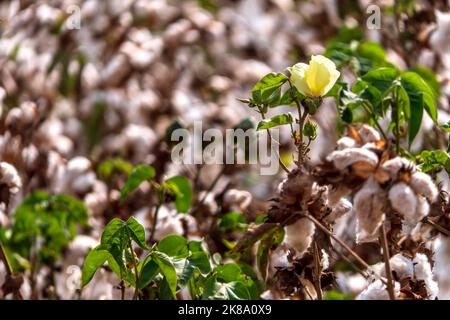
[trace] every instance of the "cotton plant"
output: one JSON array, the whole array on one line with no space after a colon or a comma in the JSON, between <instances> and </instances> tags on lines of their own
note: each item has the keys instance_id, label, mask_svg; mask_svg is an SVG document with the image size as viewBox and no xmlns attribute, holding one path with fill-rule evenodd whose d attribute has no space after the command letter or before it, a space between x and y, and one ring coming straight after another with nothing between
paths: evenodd
<instances>
[{"instance_id":1,"label":"cotton plant","mask_svg":"<svg viewBox=\"0 0 450 320\"><path fill-rule=\"evenodd\" d=\"M445 218L440 192L434 179L422 170L429 160L413 157L408 149L418 132L423 112L427 112L433 120L437 120L436 97L427 81L413 71L399 71L392 67L376 67L362 75L352 86L339 80L340 74L333 61L325 56L311 56L309 64L299 63L286 69L286 73L268 74L252 88L252 98L241 100L259 112L262 118L256 130L269 130L282 125L289 125L293 144L297 147L296 166L290 170L280 160L280 164L288 175L280 185L263 223L256 224L250 233L241 240L233 250L238 258L246 246L257 243L256 258L259 270L269 286L268 294L309 299L324 299L330 289L328 265L323 263L324 256L338 251L347 253L365 270L367 286L357 299L434 299L437 295L436 283L425 251L410 251L415 247L435 237L437 233L449 234L435 222ZM336 147L319 165L311 166L308 162L309 145L317 136L316 126L312 119L326 97L334 97L342 120L345 125L345 134L336 143ZM377 242L384 272L376 272L346 243L333 234L333 227L337 220L352 213L356 218L355 242L360 245L367 242ZM411 267L414 261L421 261L417 271L400 279L397 263L402 256ZM280 114L266 120L267 109L290 104L296 111ZM393 118L392 124L386 133L378 122L390 111ZM296 290L288 280L293 277L295 267L303 270ZM366 114L364 124L352 116L360 108ZM408 138L406 142L399 128L407 126ZM268 266L273 264L277 266L268 273ZM400 254L413 255L410 260ZM400 243L393 251L394 243ZM398 255L390 258L392 252Z\"/></svg>"}]
</instances>

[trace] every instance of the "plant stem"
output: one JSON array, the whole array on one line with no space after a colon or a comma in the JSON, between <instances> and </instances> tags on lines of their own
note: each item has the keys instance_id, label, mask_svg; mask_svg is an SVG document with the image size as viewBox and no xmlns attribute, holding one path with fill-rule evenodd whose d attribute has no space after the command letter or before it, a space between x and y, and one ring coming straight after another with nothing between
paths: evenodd
<instances>
[{"instance_id":1,"label":"plant stem","mask_svg":"<svg viewBox=\"0 0 450 320\"><path fill-rule=\"evenodd\" d=\"M316 219L308 214L303 215L310 220L318 227L329 236L334 240L337 242L347 251L365 268L370 268L370 266L356 253L346 244L332 233Z\"/></svg>"},{"instance_id":2,"label":"plant stem","mask_svg":"<svg viewBox=\"0 0 450 320\"><path fill-rule=\"evenodd\" d=\"M322 300L321 279L321 268L320 264L319 253L317 243L318 242L314 241L313 254L314 252L314 284L317 294L317 298L318 300Z\"/></svg>"},{"instance_id":3,"label":"plant stem","mask_svg":"<svg viewBox=\"0 0 450 320\"><path fill-rule=\"evenodd\" d=\"M125 291L124 282L125 281L121 280L119 286L120 286L121 294L121 300L124 300L125 298Z\"/></svg>"},{"instance_id":4,"label":"plant stem","mask_svg":"<svg viewBox=\"0 0 450 320\"><path fill-rule=\"evenodd\" d=\"M208 195L214 188L221 177L224 173L226 168L224 165L217 175L209 186L201 200L195 206L191 211L191 212L195 212L204 202L206 199Z\"/></svg>"},{"instance_id":5,"label":"plant stem","mask_svg":"<svg viewBox=\"0 0 450 320\"><path fill-rule=\"evenodd\" d=\"M365 103L362 103L363 106L366 111L367 112L371 115L373 120L375 124L375 125L380 132L383 137L383 138L387 143L388 141L388 140L387 136L379 123L376 118L375 114L371 111L369 106Z\"/></svg>"},{"instance_id":6,"label":"plant stem","mask_svg":"<svg viewBox=\"0 0 450 320\"><path fill-rule=\"evenodd\" d=\"M139 287L140 283L139 276L137 268L137 264L138 264L135 258L135 253L133 249L131 240L129 239L128 245L129 247L130 252L132 256L133 263L135 274L135 291L133 296L133 300L135 300L138 298L139 294Z\"/></svg>"},{"instance_id":7,"label":"plant stem","mask_svg":"<svg viewBox=\"0 0 450 320\"><path fill-rule=\"evenodd\" d=\"M5 265L6 273L11 276L13 274L12 269L12 268L9 261L7 256L6 251L4 248L2 241L0 239L0 257L4 264Z\"/></svg>"},{"instance_id":8,"label":"plant stem","mask_svg":"<svg viewBox=\"0 0 450 320\"><path fill-rule=\"evenodd\" d=\"M149 241L150 243L153 242L154 238L158 216L159 210L162 204L162 201L160 200L157 205L155 211L153 218L151 231Z\"/></svg>"},{"instance_id":9,"label":"plant stem","mask_svg":"<svg viewBox=\"0 0 450 320\"><path fill-rule=\"evenodd\" d=\"M442 226L433 221L428 217L427 216L424 220L424 222L432 226L437 230L443 234L447 236L450 236L450 231L445 228Z\"/></svg>"},{"instance_id":10,"label":"plant stem","mask_svg":"<svg viewBox=\"0 0 450 320\"><path fill-rule=\"evenodd\" d=\"M389 294L390 300L395 300L395 295L391 269L390 262L389 251L387 242L387 238L384 226L382 223L379 229L379 237L381 248L382 246L383 255L385 263L385 269L387 277L387 289Z\"/></svg>"},{"instance_id":11,"label":"plant stem","mask_svg":"<svg viewBox=\"0 0 450 320\"><path fill-rule=\"evenodd\" d=\"M290 171L282 161L280 156L277 152L277 157L280 165L283 170L287 173L291 172ZM262 109L258 107L259 109L260 115L261 113L261 117L264 121L266 118L264 112L262 112ZM266 129L266 131L268 135L271 142L271 144L273 140L271 134L270 129Z\"/></svg>"}]
</instances>

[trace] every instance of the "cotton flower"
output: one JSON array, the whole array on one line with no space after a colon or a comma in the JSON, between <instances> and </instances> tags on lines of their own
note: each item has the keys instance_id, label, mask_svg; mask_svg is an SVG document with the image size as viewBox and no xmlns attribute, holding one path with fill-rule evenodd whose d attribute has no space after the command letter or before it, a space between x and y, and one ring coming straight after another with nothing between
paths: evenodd
<instances>
[{"instance_id":1,"label":"cotton flower","mask_svg":"<svg viewBox=\"0 0 450 320\"><path fill-rule=\"evenodd\" d=\"M323 56L319 55L312 55L309 65L302 63L296 63L293 67L288 69L291 75L290 80L297 89L304 94L311 97L321 97L327 94L340 76L340 72L336 70L335 63Z\"/></svg>"}]
</instances>

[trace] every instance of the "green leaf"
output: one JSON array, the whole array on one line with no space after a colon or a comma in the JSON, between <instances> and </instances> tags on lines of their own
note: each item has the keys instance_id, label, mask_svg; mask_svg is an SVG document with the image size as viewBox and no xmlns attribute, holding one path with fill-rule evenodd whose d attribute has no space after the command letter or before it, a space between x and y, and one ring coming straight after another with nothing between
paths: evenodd
<instances>
[{"instance_id":1,"label":"green leaf","mask_svg":"<svg viewBox=\"0 0 450 320\"><path fill-rule=\"evenodd\" d=\"M182 176L175 176L170 178L164 182L164 187L172 191L175 196L175 205L178 212L183 213L187 213L190 208L192 204L192 197L193 193L191 185L188 179Z\"/></svg>"},{"instance_id":2,"label":"green leaf","mask_svg":"<svg viewBox=\"0 0 450 320\"><path fill-rule=\"evenodd\" d=\"M426 82L415 72L405 72L401 74L400 79L402 85L408 94L410 100L414 99L416 104L420 103L420 98L417 97L421 95L423 105L430 116L435 123L437 120L437 107L433 92Z\"/></svg>"},{"instance_id":3,"label":"green leaf","mask_svg":"<svg viewBox=\"0 0 450 320\"><path fill-rule=\"evenodd\" d=\"M217 276L218 279L223 281L224 282L229 282L243 280L243 276L241 274L241 268L236 264L232 263L228 263L223 265L218 266L215 268L215 272Z\"/></svg>"},{"instance_id":4,"label":"green leaf","mask_svg":"<svg viewBox=\"0 0 450 320\"><path fill-rule=\"evenodd\" d=\"M343 293L333 290L331 290L326 292L323 298L323 300L352 300L352 296L343 294Z\"/></svg>"},{"instance_id":5,"label":"green leaf","mask_svg":"<svg viewBox=\"0 0 450 320\"><path fill-rule=\"evenodd\" d=\"M174 297L176 295L177 285L177 273L174 265L172 261L169 256L162 252L156 251L158 250L154 250L150 253L152 258L159 267L166 280Z\"/></svg>"},{"instance_id":6,"label":"green leaf","mask_svg":"<svg viewBox=\"0 0 450 320\"><path fill-rule=\"evenodd\" d=\"M245 284L237 281L228 283L223 283L216 281L215 277L209 277L206 282L204 291L202 299L217 300L247 300L252 299Z\"/></svg>"},{"instance_id":7,"label":"green leaf","mask_svg":"<svg viewBox=\"0 0 450 320\"><path fill-rule=\"evenodd\" d=\"M251 90L252 94L255 92L259 92L259 94L261 97L262 101L263 101L269 98L275 90L288 80L288 79L284 74L280 73L270 73L266 75L260 80L257 83Z\"/></svg>"},{"instance_id":8,"label":"green leaf","mask_svg":"<svg viewBox=\"0 0 450 320\"><path fill-rule=\"evenodd\" d=\"M166 254L171 257L182 256L187 256L188 252L187 244L187 240L183 237L178 235L170 235L165 237L159 242L158 247L158 251L162 252Z\"/></svg>"},{"instance_id":9,"label":"green leaf","mask_svg":"<svg viewBox=\"0 0 450 320\"><path fill-rule=\"evenodd\" d=\"M137 165L130 174L124 186L121 191L120 200L121 202L126 198L128 194L135 190L141 183L148 180L152 178L156 175L155 169L151 166L147 165Z\"/></svg>"},{"instance_id":10,"label":"green leaf","mask_svg":"<svg viewBox=\"0 0 450 320\"><path fill-rule=\"evenodd\" d=\"M292 124L294 121L293 117L291 113L286 113L288 114L283 114L275 116L270 119L265 119L258 123L257 130L269 129L278 126L288 124Z\"/></svg>"},{"instance_id":11,"label":"green leaf","mask_svg":"<svg viewBox=\"0 0 450 320\"><path fill-rule=\"evenodd\" d=\"M95 273L111 256L109 252L105 250L98 250L94 249L89 252L86 258L83 265L82 272L82 287L86 286L90 282L93 277Z\"/></svg>"},{"instance_id":12,"label":"green leaf","mask_svg":"<svg viewBox=\"0 0 450 320\"><path fill-rule=\"evenodd\" d=\"M122 231L124 230L125 226L125 222L120 219L116 218L113 218L106 226L102 234L101 240L101 244L106 245L106 246L111 244L113 240L119 236L122 236Z\"/></svg>"},{"instance_id":13,"label":"green leaf","mask_svg":"<svg viewBox=\"0 0 450 320\"><path fill-rule=\"evenodd\" d=\"M149 256L138 266L138 271L140 275L140 279L139 286L140 284L140 289L143 289L148 286L158 273L160 269L158 265L155 261L151 259L151 256Z\"/></svg>"},{"instance_id":14,"label":"green leaf","mask_svg":"<svg viewBox=\"0 0 450 320\"><path fill-rule=\"evenodd\" d=\"M221 230L226 233L228 233L234 231L244 231L247 229L247 225L245 219L245 218L241 213L237 212L232 212L225 214L219 221L218 225L220 230Z\"/></svg>"},{"instance_id":15,"label":"green leaf","mask_svg":"<svg viewBox=\"0 0 450 320\"><path fill-rule=\"evenodd\" d=\"M420 157L422 162L420 166L422 171L425 172L435 171L436 172L445 169L450 174L450 156L445 152L441 150L436 150L430 151L426 150L421 152Z\"/></svg>"},{"instance_id":16,"label":"green leaf","mask_svg":"<svg viewBox=\"0 0 450 320\"><path fill-rule=\"evenodd\" d=\"M411 71L416 73L422 77L422 78L428 85L433 91L434 97L437 98L440 96L440 85L434 72L431 70L425 67L421 66L417 66L413 68L412 67Z\"/></svg>"},{"instance_id":17,"label":"green leaf","mask_svg":"<svg viewBox=\"0 0 450 320\"><path fill-rule=\"evenodd\" d=\"M357 52L360 56L365 58L371 61L371 63L375 66L383 64L385 60L385 51L384 49L379 43L367 41L360 44L357 49Z\"/></svg>"},{"instance_id":18,"label":"green leaf","mask_svg":"<svg viewBox=\"0 0 450 320\"><path fill-rule=\"evenodd\" d=\"M398 72L396 69L387 67L383 67L371 70L361 77L364 81L374 86L383 94L391 87L393 82L398 76Z\"/></svg>"},{"instance_id":19,"label":"green leaf","mask_svg":"<svg viewBox=\"0 0 450 320\"><path fill-rule=\"evenodd\" d=\"M128 174L133 170L133 166L128 162L122 159L118 158L114 159L109 159L104 161L100 163L97 169L97 173L102 179L107 180L111 178L113 174L118 173L124 173Z\"/></svg>"},{"instance_id":20,"label":"green leaf","mask_svg":"<svg viewBox=\"0 0 450 320\"><path fill-rule=\"evenodd\" d=\"M265 280L267 275L268 262L269 260L271 250L274 249L283 241L285 233L284 234L284 229L280 228L275 228L266 234L262 237L258 247L256 258L256 263L263 279Z\"/></svg>"},{"instance_id":21,"label":"green leaf","mask_svg":"<svg viewBox=\"0 0 450 320\"><path fill-rule=\"evenodd\" d=\"M135 242L143 249L149 249L146 243L145 234L145 229L135 218L131 217L127 220L127 225L129 232L130 235Z\"/></svg>"}]
</instances>

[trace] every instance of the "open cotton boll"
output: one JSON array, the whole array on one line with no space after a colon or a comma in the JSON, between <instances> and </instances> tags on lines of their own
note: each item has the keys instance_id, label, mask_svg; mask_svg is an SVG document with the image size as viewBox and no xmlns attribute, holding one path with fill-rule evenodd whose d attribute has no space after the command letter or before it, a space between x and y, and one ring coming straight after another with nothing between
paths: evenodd
<instances>
[{"instance_id":1,"label":"open cotton boll","mask_svg":"<svg viewBox=\"0 0 450 320\"><path fill-rule=\"evenodd\" d=\"M359 136L360 134L362 144L367 144L365 143L373 142L381 140L381 136L380 136L379 132L370 126L366 125L364 125L358 130Z\"/></svg>"},{"instance_id":2,"label":"open cotton boll","mask_svg":"<svg viewBox=\"0 0 450 320\"><path fill-rule=\"evenodd\" d=\"M313 222L306 218L302 218L291 224L285 227L285 236L284 243L296 250L296 256L300 258L303 254L309 247L312 241L312 238L315 230L315 226Z\"/></svg>"},{"instance_id":3,"label":"open cotton boll","mask_svg":"<svg viewBox=\"0 0 450 320\"><path fill-rule=\"evenodd\" d=\"M270 257L270 268L271 272L275 272L277 267L278 268L286 268L290 266L291 264L288 259L289 250L287 245L286 244L282 244L276 248L272 253Z\"/></svg>"},{"instance_id":4,"label":"open cotton boll","mask_svg":"<svg viewBox=\"0 0 450 320\"><path fill-rule=\"evenodd\" d=\"M436 251L435 258L435 263L434 272L436 276L438 282L439 288L439 293L438 298L442 300L450 300L450 278L448 275L448 267L450 264L450 238L440 234L439 238L439 244Z\"/></svg>"},{"instance_id":5,"label":"open cotton boll","mask_svg":"<svg viewBox=\"0 0 450 320\"><path fill-rule=\"evenodd\" d=\"M376 167L378 163L378 158L376 154L366 149L358 148L347 148L347 149L335 151L330 154L327 158L328 161L332 161L336 168L340 170L344 170L349 166L355 163L360 161L365 162L374 167Z\"/></svg>"},{"instance_id":6,"label":"open cotton boll","mask_svg":"<svg viewBox=\"0 0 450 320\"><path fill-rule=\"evenodd\" d=\"M389 160L383 163L382 167L385 171L389 173L391 179L396 179L397 177L398 172L403 168L412 168L414 173L416 167L414 163L404 158L399 157L395 157L395 158Z\"/></svg>"},{"instance_id":7,"label":"open cotton boll","mask_svg":"<svg viewBox=\"0 0 450 320\"><path fill-rule=\"evenodd\" d=\"M372 178L369 178L360 191L357 192L354 198L354 209L357 217L359 233L364 232L369 236L375 234L384 219L384 214L383 210L384 200L381 189L376 181Z\"/></svg>"},{"instance_id":8,"label":"open cotton boll","mask_svg":"<svg viewBox=\"0 0 450 320\"><path fill-rule=\"evenodd\" d=\"M325 218L326 221L330 223L341 217L352 210L352 203L346 199L342 197L338 202L332 209L331 213Z\"/></svg>"},{"instance_id":9,"label":"open cotton boll","mask_svg":"<svg viewBox=\"0 0 450 320\"><path fill-rule=\"evenodd\" d=\"M424 280L428 295L429 300L433 300L437 297L439 290L438 283L434 280L433 275L430 264L426 255L418 253L413 260L414 266L414 273L417 280Z\"/></svg>"},{"instance_id":10,"label":"open cotton boll","mask_svg":"<svg viewBox=\"0 0 450 320\"><path fill-rule=\"evenodd\" d=\"M391 187L388 196L392 207L401 215L406 218L412 219L411 214L415 215L417 208L418 202L417 197L412 189L405 183L400 182Z\"/></svg>"},{"instance_id":11,"label":"open cotton boll","mask_svg":"<svg viewBox=\"0 0 450 320\"><path fill-rule=\"evenodd\" d=\"M426 216L428 215L430 210L430 206L427 200L422 196L417 196L417 206L415 211L405 212L404 216L405 220L404 222L406 227L408 227L412 230L406 233L410 234L414 231L414 227L416 227L419 222Z\"/></svg>"},{"instance_id":12,"label":"open cotton boll","mask_svg":"<svg viewBox=\"0 0 450 320\"><path fill-rule=\"evenodd\" d=\"M344 294L355 296L361 293L368 286L366 278L362 275L358 273L354 274L349 272L345 272L337 271L336 274L336 283L338 284L339 290Z\"/></svg>"},{"instance_id":13,"label":"open cotton boll","mask_svg":"<svg viewBox=\"0 0 450 320\"><path fill-rule=\"evenodd\" d=\"M242 212L246 210L251 203L252 199L252 196L250 192L244 190L230 189L224 195L223 200L224 204L232 210Z\"/></svg>"},{"instance_id":14,"label":"open cotton boll","mask_svg":"<svg viewBox=\"0 0 450 320\"><path fill-rule=\"evenodd\" d=\"M356 300L389 300L389 294L386 287L381 280L376 280L376 281L372 283L363 291L356 297ZM400 292L400 284L397 282L395 282L394 289L394 293L397 298Z\"/></svg>"},{"instance_id":15,"label":"open cotton boll","mask_svg":"<svg viewBox=\"0 0 450 320\"><path fill-rule=\"evenodd\" d=\"M344 150L344 149L357 147L357 142L353 139L349 137L343 137L337 141L337 150Z\"/></svg>"},{"instance_id":16,"label":"open cotton boll","mask_svg":"<svg viewBox=\"0 0 450 320\"><path fill-rule=\"evenodd\" d=\"M22 181L15 167L10 164L5 162L1 162L0 165L0 184L5 184L8 188L10 193L14 193L13 194L18 192L22 186Z\"/></svg>"},{"instance_id":17,"label":"open cotton boll","mask_svg":"<svg viewBox=\"0 0 450 320\"><path fill-rule=\"evenodd\" d=\"M432 179L428 174L421 172L416 172L411 176L410 185L414 190L418 194L420 194L427 198L430 202L434 202L437 198L439 192Z\"/></svg>"},{"instance_id":18,"label":"open cotton boll","mask_svg":"<svg viewBox=\"0 0 450 320\"><path fill-rule=\"evenodd\" d=\"M399 279L403 279L409 277L413 277L414 273L414 269L412 261L406 257L399 253L390 258L391 269L397 274L397 278ZM384 270L383 268L382 276L386 276L385 268ZM383 266L384 268L384 264L383 262Z\"/></svg>"},{"instance_id":19,"label":"open cotton boll","mask_svg":"<svg viewBox=\"0 0 450 320\"><path fill-rule=\"evenodd\" d=\"M391 269L397 276L396 278L400 280L404 279L408 277L413 277L414 273L413 264L411 260L399 253L390 258ZM385 262L381 262L370 266L370 270L375 274L381 277L386 277Z\"/></svg>"}]
</instances>

